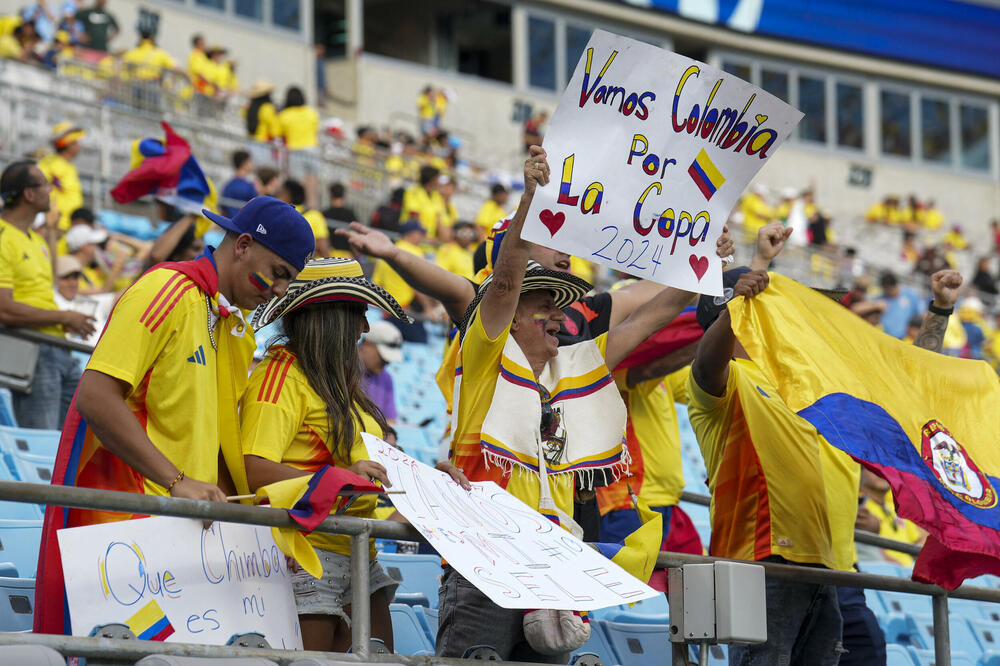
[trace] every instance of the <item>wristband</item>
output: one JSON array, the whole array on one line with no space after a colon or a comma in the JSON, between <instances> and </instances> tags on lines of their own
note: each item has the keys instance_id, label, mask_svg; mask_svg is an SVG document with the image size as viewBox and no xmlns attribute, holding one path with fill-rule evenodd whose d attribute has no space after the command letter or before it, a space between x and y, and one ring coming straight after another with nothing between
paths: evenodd
<instances>
[{"instance_id":1,"label":"wristband","mask_svg":"<svg viewBox=\"0 0 1000 666\"><path fill-rule=\"evenodd\" d=\"M928 306L928 311L933 314L945 317L947 317L954 313L954 306L946 309L940 308L935 306L932 299Z\"/></svg>"},{"instance_id":2,"label":"wristband","mask_svg":"<svg viewBox=\"0 0 1000 666\"><path fill-rule=\"evenodd\" d=\"M173 487L185 477L184 471L180 471L176 478L165 488L169 494Z\"/></svg>"}]
</instances>

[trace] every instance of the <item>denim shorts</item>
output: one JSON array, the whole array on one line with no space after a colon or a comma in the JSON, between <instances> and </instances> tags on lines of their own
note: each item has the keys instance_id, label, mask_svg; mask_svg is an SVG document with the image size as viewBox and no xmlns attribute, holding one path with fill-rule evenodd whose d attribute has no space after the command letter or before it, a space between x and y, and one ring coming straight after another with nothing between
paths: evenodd
<instances>
[{"instance_id":1,"label":"denim shorts","mask_svg":"<svg viewBox=\"0 0 1000 666\"><path fill-rule=\"evenodd\" d=\"M350 620L344 608L352 603L350 557L318 548L314 548L323 568L322 576L317 579L303 569L292 574L293 590L298 614L336 615L349 624ZM373 558L369 564L369 594L385 589L390 602L399 583L388 576L382 566Z\"/></svg>"}]
</instances>

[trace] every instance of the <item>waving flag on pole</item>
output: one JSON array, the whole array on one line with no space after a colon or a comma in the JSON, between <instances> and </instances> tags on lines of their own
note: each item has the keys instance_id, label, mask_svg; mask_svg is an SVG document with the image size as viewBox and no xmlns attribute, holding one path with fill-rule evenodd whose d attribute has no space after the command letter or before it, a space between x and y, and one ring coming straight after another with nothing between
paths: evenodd
<instances>
[{"instance_id":1,"label":"waving flag on pole","mask_svg":"<svg viewBox=\"0 0 1000 666\"><path fill-rule=\"evenodd\" d=\"M1000 378L985 362L953 358L916 347L886 335L830 299L783 276L772 274L769 287L754 299L734 299L729 305L733 329L743 346L779 392L785 403L813 426L831 444L889 481L900 517L910 519L930 533L915 565L913 579L953 589L967 578L987 573L1000 574L1000 510L996 503L1000 481Z\"/></svg>"},{"instance_id":2,"label":"waving flag on pole","mask_svg":"<svg viewBox=\"0 0 1000 666\"><path fill-rule=\"evenodd\" d=\"M304 529L272 527L272 535L281 552L296 559L303 568L316 578L322 576L322 566L313 548L305 538L303 531L308 532L313 530L328 517L334 508L345 508L356 494L371 493L382 493L380 487L345 469L325 465L313 474L285 480L260 487L256 492L258 499L268 498L271 507L287 509L290 517Z\"/></svg>"}]
</instances>

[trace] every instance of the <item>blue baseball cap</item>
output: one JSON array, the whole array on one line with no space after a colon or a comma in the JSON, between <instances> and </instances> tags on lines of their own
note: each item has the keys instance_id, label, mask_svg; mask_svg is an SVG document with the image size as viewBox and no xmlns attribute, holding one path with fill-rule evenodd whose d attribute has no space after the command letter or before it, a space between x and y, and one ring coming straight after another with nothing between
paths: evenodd
<instances>
[{"instance_id":1,"label":"blue baseball cap","mask_svg":"<svg viewBox=\"0 0 1000 666\"><path fill-rule=\"evenodd\" d=\"M312 256L315 249L315 239L309 223L293 206L271 196L257 196L249 201L232 217L228 218L205 209L201 211L206 217L221 227L236 234L249 234L258 242L301 271Z\"/></svg>"}]
</instances>

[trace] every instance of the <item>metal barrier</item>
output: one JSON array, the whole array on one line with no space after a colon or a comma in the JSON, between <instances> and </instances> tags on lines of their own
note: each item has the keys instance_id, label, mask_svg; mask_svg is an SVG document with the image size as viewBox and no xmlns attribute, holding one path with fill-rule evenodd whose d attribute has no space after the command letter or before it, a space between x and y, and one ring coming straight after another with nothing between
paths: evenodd
<instances>
[{"instance_id":1,"label":"metal barrier","mask_svg":"<svg viewBox=\"0 0 1000 666\"><path fill-rule=\"evenodd\" d=\"M0 480L0 500L208 520L215 520L273 527L298 527L284 510L266 507L219 503L104 490ZM336 655L339 659L415 664L458 663L462 661L420 657L393 657L369 654L370 635L368 578L365 574L369 567L368 538L375 537L413 541L426 541L413 527L401 523L344 516L329 516L315 531L351 535L352 608L354 615L352 626L352 656ZM1000 603L1000 590L965 585L953 591L900 578L767 562L756 562L765 568L766 575L806 582L884 590L932 596L933 604L936 663L940 666L950 666L950 644L947 601L949 597ZM232 647L183 645L172 647L158 642L126 641L127 645L107 639L53 637L30 634L0 634L0 644L35 642L48 645L67 655L109 656L115 649L128 648L117 655L160 653L214 656L237 655ZM674 567L692 563L711 563L721 558L661 552L656 560L659 567ZM254 650L252 655L272 657L286 664L295 657L281 656L281 650L265 653ZM689 495L681 499L703 501L705 496ZM904 544L881 540L896 547ZM284 653L299 656L303 653Z\"/></svg>"}]
</instances>

